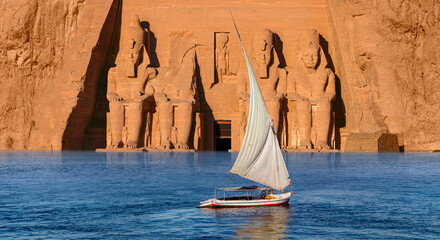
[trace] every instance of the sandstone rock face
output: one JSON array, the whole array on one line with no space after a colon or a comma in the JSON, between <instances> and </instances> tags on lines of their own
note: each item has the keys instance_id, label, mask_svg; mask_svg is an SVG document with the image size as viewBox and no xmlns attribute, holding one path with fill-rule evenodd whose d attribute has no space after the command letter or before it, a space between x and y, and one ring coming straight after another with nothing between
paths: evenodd
<instances>
[{"instance_id":1,"label":"sandstone rock face","mask_svg":"<svg viewBox=\"0 0 440 240\"><path fill-rule=\"evenodd\" d=\"M407 0L389 0L385 1L369 0L365 1L347 0L327 1L333 27L338 38L342 59L345 54L344 67L346 72L352 72L346 76L346 88L342 90L342 95L346 104L349 100L355 116L346 118L354 120L348 128L361 132L384 131L399 134L399 145L404 147L406 151L430 151L440 148L440 125L437 120L440 116L437 110L440 103L438 90L440 86L439 77L439 53L440 47L439 14L440 2L432 0L415 1ZM361 97L348 96L350 91ZM345 89L348 94L344 94Z\"/></svg>"},{"instance_id":2,"label":"sandstone rock face","mask_svg":"<svg viewBox=\"0 0 440 240\"><path fill-rule=\"evenodd\" d=\"M167 107L170 116L174 115L169 141L178 142L183 135L190 146L181 146L205 150L214 150L226 139L232 150L240 149L245 106L237 97L237 80L240 69L244 67L244 58L225 2L220 0L198 1L175 1L153 0L149 1L121 0L106 1L92 0L0 0L0 145L0 149L33 150L90 149L106 146L109 104L106 98L109 69L117 65L116 60L120 50L121 26L129 22L133 14L139 14L141 27L149 33L145 44L152 67L158 71L157 81L170 78L167 70L176 65L168 62L173 59L170 45L180 45L172 40L173 32L191 32L193 63L191 68L194 73L191 80L195 104L181 114L178 106ZM433 0L315 0L281 1L261 0L255 1L239 0L230 4L237 21L246 47L250 52L252 33L255 29L269 29L273 34L273 59L279 60L272 69L280 69L289 77L289 67L296 68L298 36L304 29L316 29L320 34L320 42L329 68L335 74L336 98L332 104L331 137L342 150L354 141L346 139L351 134L397 134L400 146L407 151L429 151L440 149L440 125L439 121L440 89L439 73L440 55L440 2ZM159 111L157 99L145 99L139 146L161 146ZM281 144L288 147L289 111L286 96L282 96L279 105L279 132ZM178 125L188 125L192 123L190 131L187 126L184 134L179 137ZM173 77L168 84L180 83L178 77Z\"/></svg>"},{"instance_id":3,"label":"sandstone rock face","mask_svg":"<svg viewBox=\"0 0 440 240\"><path fill-rule=\"evenodd\" d=\"M78 17L83 8L84 0L57 0L53 1L25 0L5 0L0 2L0 80L2 86L0 90L0 149L28 149L33 145L32 136L36 128L38 110L48 104L43 94L57 80L54 76L57 69L62 63L66 48L71 42L78 27Z\"/></svg>"},{"instance_id":4,"label":"sandstone rock face","mask_svg":"<svg viewBox=\"0 0 440 240\"><path fill-rule=\"evenodd\" d=\"M0 17L0 77L2 84L0 95L1 100L0 123L0 149L8 149L61 150L68 120L73 108L78 108L78 97L86 90L85 83L88 65L93 56L98 56L93 50L99 49L97 45L101 31L105 31L104 22L108 18L110 6L115 3L90 0L21 1L0 1L1 12ZM94 90L92 96L97 95Z\"/></svg>"}]
</instances>

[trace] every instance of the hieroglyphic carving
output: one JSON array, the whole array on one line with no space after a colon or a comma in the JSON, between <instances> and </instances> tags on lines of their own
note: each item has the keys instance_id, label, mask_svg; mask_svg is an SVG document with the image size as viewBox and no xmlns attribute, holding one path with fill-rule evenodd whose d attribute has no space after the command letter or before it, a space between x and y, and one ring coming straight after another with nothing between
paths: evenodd
<instances>
[{"instance_id":1,"label":"hieroglyphic carving","mask_svg":"<svg viewBox=\"0 0 440 240\"><path fill-rule=\"evenodd\" d=\"M327 66L327 61L319 42L319 32L313 29L303 31L300 35L298 43L297 60L294 67L289 68L289 75L287 95L287 99L291 102L290 106L294 107L296 112L296 122L299 132L299 147L304 148L312 148L312 143L316 149L329 149L329 133L331 118L331 102L335 97L335 78L334 74ZM292 139L294 139L295 131L291 129L293 133Z\"/></svg>"}]
</instances>

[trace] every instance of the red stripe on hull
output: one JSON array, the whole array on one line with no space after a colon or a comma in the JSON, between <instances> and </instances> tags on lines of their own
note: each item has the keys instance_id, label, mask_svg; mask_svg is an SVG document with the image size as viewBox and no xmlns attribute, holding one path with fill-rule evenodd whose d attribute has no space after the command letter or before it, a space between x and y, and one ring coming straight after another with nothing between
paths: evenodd
<instances>
[{"instance_id":1,"label":"red stripe on hull","mask_svg":"<svg viewBox=\"0 0 440 240\"><path fill-rule=\"evenodd\" d=\"M234 208L251 207L257 207L270 206L274 206L283 205L288 203L290 199L289 199L285 202L271 204L253 205L223 205L215 204L205 207L212 208Z\"/></svg>"}]
</instances>

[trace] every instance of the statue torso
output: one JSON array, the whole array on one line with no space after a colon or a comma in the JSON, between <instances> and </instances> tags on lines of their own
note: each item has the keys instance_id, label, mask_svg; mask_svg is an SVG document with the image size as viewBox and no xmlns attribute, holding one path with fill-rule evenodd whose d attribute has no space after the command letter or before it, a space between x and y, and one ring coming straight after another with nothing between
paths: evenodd
<instances>
[{"instance_id":1,"label":"statue torso","mask_svg":"<svg viewBox=\"0 0 440 240\"><path fill-rule=\"evenodd\" d=\"M257 76L256 76L259 87L262 94L263 98L265 101L270 100L274 97L277 96L277 87L279 79L278 67L271 66L269 70L269 77L267 78L261 78ZM242 79L238 79L238 81L242 81L242 84L246 83L247 89L248 94L249 92L249 85L247 77L248 77L247 70L247 68L244 68L239 71L246 72L246 74L242 74ZM258 72L258 69L254 70Z\"/></svg>"},{"instance_id":2,"label":"statue torso","mask_svg":"<svg viewBox=\"0 0 440 240\"><path fill-rule=\"evenodd\" d=\"M264 100L266 101L271 99L271 98L276 96L277 94L276 88L278 83L278 72L276 67L272 67L269 72L269 77L266 79L264 79L257 77L257 81L260 87L261 92Z\"/></svg>"},{"instance_id":3,"label":"statue torso","mask_svg":"<svg viewBox=\"0 0 440 240\"><path fill-rule=\"evenodd\" d=\"M146 68L143 64L139 65L136 77L127 77L126 72L126 67L123 62L110 71L109 76L115 78L116 82L116 93L125 100L126 99L133 99L142 92L143 95L144 91L145 79L144 75Z\"/></svg>"},{"instance_id":4,"label":"statue torso","mask_svg":"<svg viewBox=\"0 0 440 240\"><path fill-rule=\"evenodd\" d=\"M184 61L183 65L178 66L164 67L158 69L159 75L154 87L157 92L161 92L166 94L168 98L178 100L186 100L193 101L195 94L195 89L193 76L194 74L194 64L192 64L192 61Z\"/></svg>"},{"instance_id":5,"label":"statue torso","mask_svg":"<svg viewBox=\"0 0 440 240\"><path fill-rule=\"evenodd\" d=\"M316 71L309 73L305 71L304 67L300 66L301 67L297 67L297 71L294 73L294 77L296 85L296 91L298 94L311 100L318 100L324 96L328 81L328 76L327 69L319 69Z\"/></svg>"}]
</instances>

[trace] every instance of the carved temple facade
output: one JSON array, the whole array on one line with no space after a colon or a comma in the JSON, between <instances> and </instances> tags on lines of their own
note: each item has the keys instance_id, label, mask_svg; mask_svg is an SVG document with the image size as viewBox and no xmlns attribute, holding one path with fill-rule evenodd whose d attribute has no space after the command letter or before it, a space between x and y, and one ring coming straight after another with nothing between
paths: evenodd
<instances>
[{"instance_id":1,"label":"carved temple facade","mask_svg":"<svg viewBox=\"0 0 440 240\"><path fill-rule=\"evenodd\" d=\"M230 16L227 4L223 1L209 1L189 6L183 1L149 1L121 0L114 2L109 14L114 17L102 27L110 30L111 43L103 51L107 53L104 74L100 75L97 86L93 117L86 129L84 145L86 149L106 148L110 149L138 148L152 149L193 149L202 151L223 150L239 151L247 119L247 109L249 102L246 83L247 75L243 53ZM352 93L350 85L345 78L350 77L344 66L344 42L340 42L338 27L331 19L332 12L326 5L325 0L302 0L298 1L281 1L277 4L249 4L245 2L231 3L231 7L270 114L274 121L280 144L285 149L307 148L326 149L344 149L349 134L359 132L355 119L355 113L347 113L346 106L351 107L349 101L355 97L348 95Z\"/></svg>"}]
</instances>

